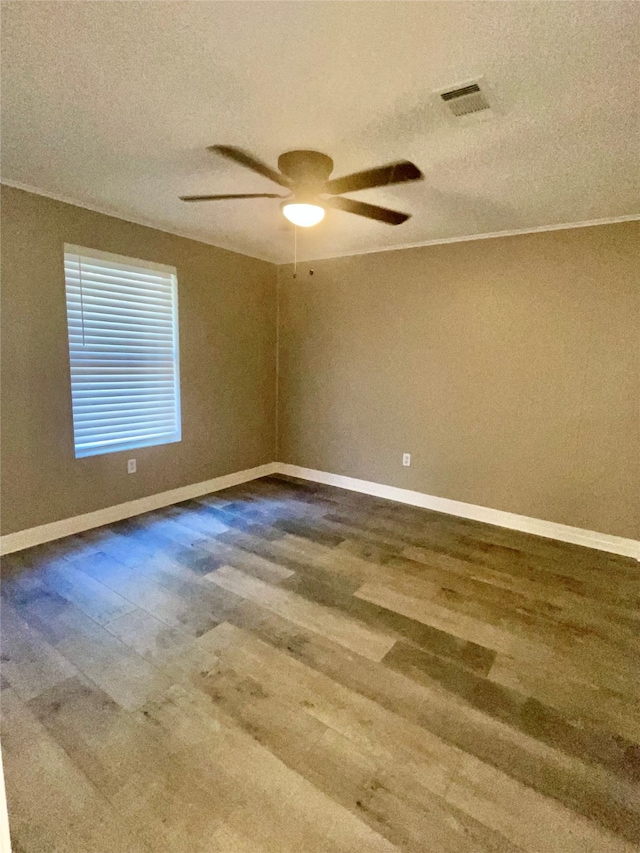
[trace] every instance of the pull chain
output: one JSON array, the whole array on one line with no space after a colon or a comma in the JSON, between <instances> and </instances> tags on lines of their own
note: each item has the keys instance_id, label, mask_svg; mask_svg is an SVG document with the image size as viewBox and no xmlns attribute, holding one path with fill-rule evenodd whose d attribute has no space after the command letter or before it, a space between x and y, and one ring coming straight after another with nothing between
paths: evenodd
<instances>
[{"instance_id":1,"label":"pull chain","mask_svg":"<svg viewBox=\"0 0 640 853\"><path fill-rule=\"evenodd\" d=\"M297 276L297 227L298 226L294 225L294 269L293 278L295 279Z\"/></svg>"}]
</instances>

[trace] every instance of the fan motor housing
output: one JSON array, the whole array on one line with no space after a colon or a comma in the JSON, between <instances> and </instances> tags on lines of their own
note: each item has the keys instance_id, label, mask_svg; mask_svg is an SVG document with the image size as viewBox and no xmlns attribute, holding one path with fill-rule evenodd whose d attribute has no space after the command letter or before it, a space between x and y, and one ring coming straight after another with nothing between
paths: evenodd
<instances>
[{"instance_id":1,"label":"fan motor housing","mask_svg":"<svg viewBox=\"0 0 640 853\"><path fill-rule=\"evenodd\" d=\"M295 183L316 184L324 183L329 177L333 169L333 161L328 155L312 150L295 150L281 154L278 160L278 169Z\"/></svg>"}]
</instances>

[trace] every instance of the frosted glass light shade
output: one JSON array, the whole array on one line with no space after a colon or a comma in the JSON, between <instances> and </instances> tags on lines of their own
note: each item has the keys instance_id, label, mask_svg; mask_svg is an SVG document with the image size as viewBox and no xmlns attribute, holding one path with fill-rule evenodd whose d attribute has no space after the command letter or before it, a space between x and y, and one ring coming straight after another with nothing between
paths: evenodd
<instances>
[{"instance_id":1,"label":"frosted glass light shade","mask_svg":"<svg viewBox=\"0 0 640 853\"><path fill-rule=\"evenodd\" d=\"M303 227L310 227L319 223L325 217L325 211L323 207L317 204L299 203L293 203L283 204L282 211L286 218L295 225Z\"/></svg>"}]
</instances>

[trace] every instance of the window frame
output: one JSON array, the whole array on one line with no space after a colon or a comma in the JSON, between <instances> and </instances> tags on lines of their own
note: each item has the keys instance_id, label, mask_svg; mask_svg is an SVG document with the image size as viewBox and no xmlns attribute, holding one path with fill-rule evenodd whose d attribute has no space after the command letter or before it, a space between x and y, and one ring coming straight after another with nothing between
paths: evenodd
<instances>
[{"instance_id":1,"label":"window frame","mask_svg":"<svg viewBox=\"0 0 640 853\"><path fill-rule=\"evenodd\" d=\"M64 243L63 250L63 269L65 289L65 310L67 325L67 351L69 359L70 396L72 412L73 443L75 459L80 459L114 453L174 444L182 441L179 317L178 276L176 267L159 263L108 252L74 244ZM76 438L76 423L73 410L73 379L72 370L73 358L70 346L69 305L67 293L67 278L65 264L68 255L81 257L97 261L101 260L139 269L143 272L160 272L171 277L172 330L173 340L174 399L176 430L167 437L153 440L132 437L130 440L124 439L116 446L110 447L100 446L78 449Z\"/></svg>"}]
</instances>

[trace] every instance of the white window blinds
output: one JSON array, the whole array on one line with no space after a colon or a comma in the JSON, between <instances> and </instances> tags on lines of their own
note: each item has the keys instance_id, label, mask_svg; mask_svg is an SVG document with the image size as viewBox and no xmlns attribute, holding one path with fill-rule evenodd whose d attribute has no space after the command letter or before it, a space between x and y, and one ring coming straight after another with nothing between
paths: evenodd
<instances>
[{"instance_id":1,"label":"white window blinds","mask_svg":"<svg viewBox=\"0 0 640 853\"><path fill-rule=\"evenodd\" d=\"M64 260L69 341L75 456L80 457L178 441L181 437L179 385L177 282L175 269L65 244Z\"/></svg>"}]
</instances>

